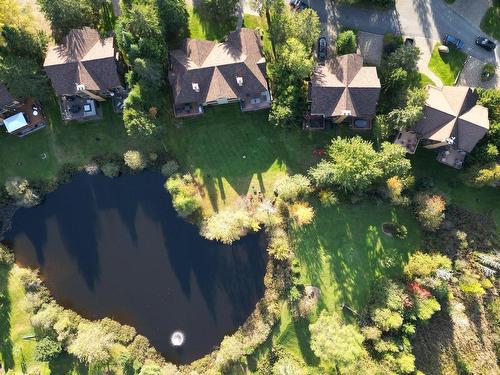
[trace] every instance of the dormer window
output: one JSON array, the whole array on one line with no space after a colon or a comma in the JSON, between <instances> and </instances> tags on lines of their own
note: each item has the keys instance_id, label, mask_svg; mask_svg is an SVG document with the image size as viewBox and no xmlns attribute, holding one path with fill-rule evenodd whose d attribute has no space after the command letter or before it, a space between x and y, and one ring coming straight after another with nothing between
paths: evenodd
<instances>
[{"instance_id":1,"label":"dormer window","mask_svg":"<svg viewBox=\"0 0 500 375\"><path fill-rule=\"evenodd\" d=\"M237 83L239 86L243 86L243 77L237 76L236 79Z\"/></svg>"},{"instance_id":2,"label":"dormer window","mask_svg":"<svg viewBox=\"0 0 500 375\"><path fill-rule=\"evenodd\" d=\"M78 92L85 91L86 88L84 84L76 84L76 88Z\"/></svg>"},{"instance_id":3,"label":"dormer window","mask_svg":"<svg viewBox=\"0 0 500 375\"><path fill-rule=\"evenodd\" d=\"M342 116L351 116L351 111L349 110L346 110L342 111Z\"/></svg>"},{"instance_id":4,"label":"dormer window","mask_svg":"<svg viewBox=\"0 0 500 375\"><path fill-rule=\"evenodd\" d=\"M196 92L200 92L199 84L198 83L194 83L193 81L192 86L193 90Z\"/></svg>"}]
</instances>

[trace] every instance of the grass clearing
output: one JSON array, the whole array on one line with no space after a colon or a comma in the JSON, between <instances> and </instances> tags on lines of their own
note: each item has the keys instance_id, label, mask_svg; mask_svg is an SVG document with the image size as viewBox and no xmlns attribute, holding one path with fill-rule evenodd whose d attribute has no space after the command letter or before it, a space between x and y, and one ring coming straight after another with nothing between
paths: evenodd
<instances>
[{"instance_id":1,"label":"grass clearing","mask_svg":"<svg viewBox=\"0 0 500 375\"><path fill-rule=\"evenodd\" d=\"M110 101L103 103L103 120L83 122L63 122L55 99L44 102L42 106L48 122L47 127L21 138L4 133L0 133L0 157L2 164L0 171L0 181L4 182L7 177L18 176L35 180L52 178L63 164L68 163L82 165L90 161L94 156L109 153L116 153L121 154L128 150L137 148L146 152L150 152L161 149L161 143L155 138L138 138L130 137L126 134L120 114L113 113Z\"/></svg>"},{"instance_id":2,"label":"grass clearing","mask_svg":"<svg viewBox=\"0 0 500 375\"><path fill-rule=\"evenodd\" d=\"M347 312L344 316L348 320L353 319L353 314L342 310L342 305L346 304L359 313L366 307L370 290L375 279L382 274L397 277L401 274L403 266L412 252L420 248L420 226L409 208L394 207L386 203L378 204L366 200L356 205L341 204L337 206L327 208L315 203L316 214L313 223L302 228L294 229L292 235L296 244L297 258L301 264L301 280L304 284L319 287L321 291L317 313L324 309L338 313ZM253 361L266 354L267 347L272 343L279 345L311 367L318 365L319 361L310 348L309 319L293 320L289 310L285 303L282 307L280 321L272 335L271 342L268 342L254 354ZM408 228L408 237L403 241L382 234L381 225L392 220L400 222Z\"/></svg>"},{"instance_id":3,"label":"grass clearing","mask_svg":"<svg viewBox=\"0 0 500 375\"><path fill-rule=\"evenodd\" d=\"M438 47L442 44L438 43L434 46L428 66L430 70L436 74L442 81L444 85L454 85L455 81L463 66L467 57L467 55L453 46L449 46L449 53L439 53Z\"/></svg>"},{"instance_id":4,"label":"grass clearing","mask_svg":"<svg viewBox=\"0 0 500 375\"><path fill-rule=\"evenodd\" d=\"M484 187L480 188L467 185L465 179L467 175L467 171L460 171L440 163L436 160L437 156L436 152L419 148L416 154L411 156L412 168L416 179L424 179L431 180L436 190L442 192L449 200L449 202L474 212L490 215L494 218L497 225L500 225L500 208L498 204L500 197L498 190L492 187Z\"/></svg>"},{"instance_id":5,"label":"grass clearing","mask_svg":"<svg viewBox=\"0 0 500 375\"><path fill-rule=\"evenodd\" d=\"M481 22L480 25L481 30L497 39L500 39L500 3L493 1L494 5L488 9Z\"/></svg>"},{"instance_id":6,"label":"grass clearing","mask_svg":"<svg viewBox=\"0 0 500 375\"><path fill-rule=\"evenodd\" d=\"M177 158L182 166L193 173L199 182L203 184L203 208L208 212L218 209L226 203L231 203L238 197L252 191L252 186L266 194L272 194L274 181L285 173L305 173L309 167L317 163L320 157L313 155L314 148L323 148L330 143L331 138L342 133L349 134L349 130L344 127L331 131L321 132L305 132L298 128L287 130L274 128L267 120L268 112L264 110L252 112L241 112L238 104L229 104L216 107L207 107L204 115L196 118L180 120L168 127L166 140L168 148Z\"/></svg>"},{"instance_id":7,"label":"grass clearing","mask_svg":"<svg viewBox=\"0 0 500 375\"><path fill-rule=\"evenodd\" d=\"M191 38L196 39L219 41L226 37L229 32L236 29L236 16L230 21L226 23L221 23L214 20L210 15L208 10L204 8L203 4L199 7L192 7L188 6L187 9L189 16L189 24L188 24L190 36Z\"/></svg>"}]
</instances>

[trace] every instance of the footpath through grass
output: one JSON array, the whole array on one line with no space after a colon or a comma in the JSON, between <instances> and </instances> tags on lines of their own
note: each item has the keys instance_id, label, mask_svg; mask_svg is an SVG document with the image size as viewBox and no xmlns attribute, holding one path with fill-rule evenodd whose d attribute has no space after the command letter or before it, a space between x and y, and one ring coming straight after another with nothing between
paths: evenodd
<instances>
[{"instance_id":1,"label":"footpath through grass","mask_svg":"<svg viewBox=\"0 0 500 375\"><path fill-rule=\"evenodd\" d=\"M493 6L488 9L481 22L480 26L481 30L497 39L500 39L500 0L493 0Z\"/></svg>"},{"instance_id":2,"label":"footpath through grass","mask_svg":"<svg viewBox=\"0 0 500 375\"><path fill-rule=\"evenodd\" d=\"M440 53L438 49L441 44L437 42L432 52L428 67L433 72L440 78L444 85L454 85L455 81L463 66L467 57L467 55L453 46L449 46L449 53Z\"/></svg>"},{"instance_id":3,"label":"footpath through grass","mask_svg":"<svg viewBox=\"0 0 500 375\"><path fill-rule=\"evenodd\" d=\"M0 159L2 163L0 170L0 179L2 186L7 177L14 176L24 177L32 180L53 178L61 166L66 163L71 163L79 166L89 162L93 156L109 153L122 154L129 149L140 149L146 153L161 149L161 143L155 138L132 138L126 134L120 114L113 113L110 102L103 103L103 111L104 115L102 120L83 122L63 122L55 99L43 103L43 109L48 121L47 127L21 138L0 132Z\"/></svg>"}]
</instances>

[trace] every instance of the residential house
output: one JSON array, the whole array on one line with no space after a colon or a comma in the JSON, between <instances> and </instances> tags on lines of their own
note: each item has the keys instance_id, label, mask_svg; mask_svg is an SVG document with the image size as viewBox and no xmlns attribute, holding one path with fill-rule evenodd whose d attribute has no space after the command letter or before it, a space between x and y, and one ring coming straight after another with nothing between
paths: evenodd
<instances>
[{"instance_id":1,"label":"residential house","mask_svg":"<svg viewBox=\"0 0 500 375\"><path fill-rule=\"evenodd\" d=\"M420 141L426 149L439 149L438 161L458 169L462 167L466 155L471 152L477 143L482 139L489 129L488 109L483 106L476 104L477 95L470 87L460 86L445 86L441 89L433 86L427 86L428 96L425 105L423 118L416 123L411 131L401 131L395 141L405 147L409 153L414 153Z\"/></svg>"},{"instance_id":2,"label":"residential house","mask_svg":"<svg viewBox=\"0 0 500 375\"><path fill-rule=\"evenodd\" d=\"M363 57L358 54L347 54L326 61L324 65L320 64L316 66L312 75L308 90L309 109L304 122L304 129L324 129L326 122L341 124L345 123L355 129L370 129L372 120L375 115L381 87L375 67L363 67Z\"/></svg>"},{"instance_id":3,"label":"residential house","mask_svg":"<svg viewBox=\"0 0 500 375\"><path fill-rule=\"evenodd\" d=\"M22 137L34 131L41 129L45 126L45 120L42 113L40 104L30 97L22 101L13 97L6 86L0 83L0 125L4 126L8 134L16 135Z\"/></svg>"},{"instance_id":4,"label":"residential house","mask_svg":"<svg viewBox=\"0 0 500 375\"><path fill-rule=\"evenodd\" d=\"M230 33L225 42L221 43L187 38L179 49L170 52L170 62L169 81L172 89L174 102L174 113L176 117L181 117L201 115L205 106L235 102L239 102L242 111L248 111L269 108L271 103L271 98L265 74L266 68L266 62L262 52L260 37L257 31L245 28Z\"/></svg>"},{"instance_id":5,"label":"residential house","mask_svg":"<svg viewBox=\"0 0 500 375\"><path fill-rule=\"evenodd\" d=\"M119 53L115 47L113 37L102 38L97 30L86 27L80 29L74 29L63 39L62 43L49 48L44 63L44 68L50 80L55 93L60 99L61 112L65 120L75 119L79 120L93 118L99 115L99 107L98 103L124 91L118 70Z\"/></svg>"}]
</instances>

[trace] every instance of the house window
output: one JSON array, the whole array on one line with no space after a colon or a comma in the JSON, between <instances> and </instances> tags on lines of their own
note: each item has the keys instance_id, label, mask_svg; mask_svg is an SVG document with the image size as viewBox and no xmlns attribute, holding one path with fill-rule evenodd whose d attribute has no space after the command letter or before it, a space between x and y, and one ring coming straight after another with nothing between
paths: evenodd
<instances>
[{"instance_id":1,"label":"house window","mask_svg":"<svg viewBox=\"0 0 500 375\"><path fill-rule=\"evenodd\" d=\"M192 86L193 90L196 92L200 92L199 84L198 83L194 83L193 81Z\"/></svg>"},{"instance_id":2,"label":"house window","mask_svg":"<svg viewBox=\"0 0 500 375\"><path fill-rule=\"evenodd\" d=\"M240 86L243 86L243 77L237 76L239 77L236 77L237 84Z\"/></svg>"}]
</instances>

